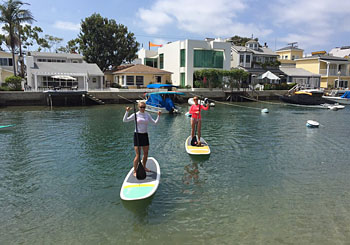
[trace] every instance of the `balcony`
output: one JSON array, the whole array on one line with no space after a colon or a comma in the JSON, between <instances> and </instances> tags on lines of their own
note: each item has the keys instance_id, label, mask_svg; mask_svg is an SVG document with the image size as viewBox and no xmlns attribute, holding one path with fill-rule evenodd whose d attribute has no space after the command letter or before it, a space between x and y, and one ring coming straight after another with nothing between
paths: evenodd
<instances>
[{"instance_id":1,"label":"balcony","mask_svg":"<svg viewBox=\"0 0 350 245\"><path fill-rule=\"evenodd\" d=\"M329 69L328 76L336 76L340 75L338 73L338 70L336 69ZM340 76L349 76L349 71L343 70L341 70ZM327 76L327 69L320 69L320 75L322 75Z\"/></svg>"}]
</instances>

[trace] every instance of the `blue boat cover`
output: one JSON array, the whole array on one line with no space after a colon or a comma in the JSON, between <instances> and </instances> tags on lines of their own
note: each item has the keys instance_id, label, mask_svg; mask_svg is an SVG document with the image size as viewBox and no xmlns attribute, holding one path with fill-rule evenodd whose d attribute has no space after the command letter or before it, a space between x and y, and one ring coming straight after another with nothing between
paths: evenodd
<instances>
[{"instance_id":1,"label":"blue boat cover","mask_svg":"<svg viewBox=\"0 0 350 245\"><path fill-rule=\"evenodd\" d=\"M166 88L173 87L177 87L177 86L170 84L151 84L147 85L147 88Z\"/></svg>"},{"instance_id":2,"label":"blue boat cover","mask_svg":"<svg viewBox=\"0 0 350 245\"><path fill-rule=\"evenodd\" d=\"M172 100L170 99L172 98L166 98L165 101L165 106L166 110L171 111L174 107L175 109L175 106Z\"/></svg>"},{"instance_id":3,"label":"blue boat cover","mask_svg":"<svg viewBox=\"0 0 350 245\"><path fill-rule=\"evenodd\" d=\"M350 100L350 91L346 91L341 97L342 98L349 98Z\"/></svg>"},{"instance_id":4,"label":"blue boat cover","mask_svg":"<svg viewBox=\"0 0 350 245\"><path fill-rule=\"evenodd\" d=\"M160 94L155 94L151 93L153 94L149 94L149 97L147 101L146 102L147 105L158 107L165 107L165 103L163 99Z\"/></svg>"}]
</instances>

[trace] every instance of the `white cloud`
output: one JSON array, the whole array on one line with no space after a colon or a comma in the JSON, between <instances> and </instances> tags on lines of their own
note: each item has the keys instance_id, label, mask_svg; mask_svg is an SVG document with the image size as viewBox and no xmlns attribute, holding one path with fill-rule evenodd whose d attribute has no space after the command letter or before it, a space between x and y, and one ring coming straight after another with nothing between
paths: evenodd
<instances>
[{"instance_id":1,"label":"white cloud","mask_svg":"<svg viewBox=\"0 0 350 245\"><path fill-rule=\"evenodd\" d=\"M350 28L347 20L350 13L350 1L346 0L307 0L278 0L278 1L270 4L271 14L274 20L273 23L280 28L290 32L290 33L279 39L287 42L296 41L302 44L302 48L320 49L323 46L329 45L336 36L340 36L344 37L345 33L350 31Z\"/></svg>"},{"instance_id":2,"label":"white cloud","mask_svg":"<svg viewBox=\"0 0 350 245\"><path fill-rule=\"evenodd\" d=\"M256 36L264 36L269 34L272 31L251 23L246 24L239 21L238 15L250 7L244 3L244 0L218 0L214 1L210 0L157 0L150 9L146 9L142 8L137 11L137 16L140 21L139 23L147 34L155 34L160 33L167 28L170 24L174 26L179 30L201 35L213 35L219 37L227 37L235 35L251 36L252 32Z\"/></svg>"},{"instance_id":3,"label":"white cloud","mask_svg":"<svg viewBox=\"0 0 350 245\"><path fill-rule=\"evenodd\" d=\"M78 24L70 22L60 21L56 21L54 25L55 28L64 30L75 31L79 31L80 29L80 24Z\"/></svg>"}]
</instances>

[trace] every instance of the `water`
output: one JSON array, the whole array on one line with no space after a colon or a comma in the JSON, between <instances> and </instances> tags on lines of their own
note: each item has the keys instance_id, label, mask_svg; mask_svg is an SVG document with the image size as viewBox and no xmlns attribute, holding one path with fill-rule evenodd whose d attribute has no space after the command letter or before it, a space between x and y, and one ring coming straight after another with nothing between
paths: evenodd
<instances>
[{"instance_id":1,"label":"water","mask_svg":"<svg viewBox=\"0 0 350 245\"><path fill-rule=\"evenodd\" d=\"M161 165L161 183L154 197L146 201L132 202L121 202L119 195L121 185L132 164L134 154L132 144L133 123L122 123L125 105L111 105L82 108L56 108L52 111L45 107L7 108L0 110L0 125L16 124L15 128L0 131L0 244L223 244L343 244L350 240L350 173L348 136L350 116L350 108L338 111L331 111L319 109L306 109L254 103L244 103L239 105L259 108L268 107L270 114L261 114L259 110L223 105L218 105L203 114L202 134L210 145L212 153L210 157L191 157L185 152L184 142L190 131L189 117L181 116L162 115L159 125L149 127L151 145L150 156L154 156ZM304 124L310 119L318 121L322 125L317 129L309 129Z\"/></svg>"}]
</instances>

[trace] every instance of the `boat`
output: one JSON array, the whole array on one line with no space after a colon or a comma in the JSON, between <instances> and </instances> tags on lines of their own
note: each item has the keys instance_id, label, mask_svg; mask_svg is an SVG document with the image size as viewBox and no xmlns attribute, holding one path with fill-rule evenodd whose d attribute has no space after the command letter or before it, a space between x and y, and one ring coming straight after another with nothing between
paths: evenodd
<instances>
[{"instance_id":1,"label":"boat","mask_svg":"<svg viewBox=\"0 0 350 245\"><path fill-rule=\"evenodd\" d=\"M189 98L188 100L188 104L190 105L194 105L195 104L193 98ZM205 101L208 99L206 97L204 100L200 100L200 104L203 105L205 105ZM209 103L210 107L215 107L215 103L213 102L211 102Z\"/></svg>"},{"instance_id":2,"label":"boat","mask_svg":"<svg viewBox=\"0 0 350 245\"><path fill-rule=\"evenodd\" d=\"M148 157L147 163L147 167L151 172L146 172L146 178L142 180L138 180L133 174L134 168L132 167L124 180L123 184L120 191L120 199L127 201L140 200L148 198L152 196L156 191L159 185L160 177L160 168L159 164L156 159L152 157Z\"/></svg>"},{"instance_id":3,"label":"boat","mask_svg":"<svg viewBox=\"0 0 350 245\"><path fill-rule=\"evenodd\" d=\"M350 91L346 91L343 95L339 96L334 96L337 94L332 94L328 96L325 95L321 97L324 97L322 98L341 104L350 105Z\"/></svg>"},{"instance_id":4,"label":"boat","mask_svg":"<svg viewBox=\"0 0 350 245\"><path fill-rule=\"evenodd\" d=\"M171 91L168 91L164 92L157 92L147 93L146 95L146 99L144 100L138 100L138 102L145 102L146 106L146 111L152 112L156 112L161 111L162 113L166 113L173 114L181 113L181 108L175 105L175 101L177 96L185 95L185 94L181 92Z\"/></svg>"},{"instance_id":5,"label":"boat","mask_svg":"<svg viewBox=\"0 0 350 245\"><path fill-rule=\"evenodd\" d=\"M294 92L294 93L281 96L280 99L281 100L286 103L296 104L303 105L313 105L330 104L334 104L335 102L329 100L323 97L324 92L322 90L316 89L309 89L307 90L301 90Z\"/></svg>"},{"instance_id":6,"label":"boat","mask_svg":"<svg viewBox=\"0 0 350 245\"><path fill-rule=\"evenodd\" d=\"M191 145L191 141L192 139L190 135L186 140L185 143L186 152L191 155L210 155L211 152L208 144L204 139L203 137L200 138L201 146L193 146ZM197 135L196 137L198 137Z\"/></svg>"},{"instance_id":7,"label":"boat","mask_svg":"<svg viewBox=\"0 0 350 245\"><path fill-rule=\"evenodd\" d=\"M320 124L316 121L312 120L308 120L306 124L307 127L311 128L315 128L319 127Z\"/></svg>"}]
</instances>

